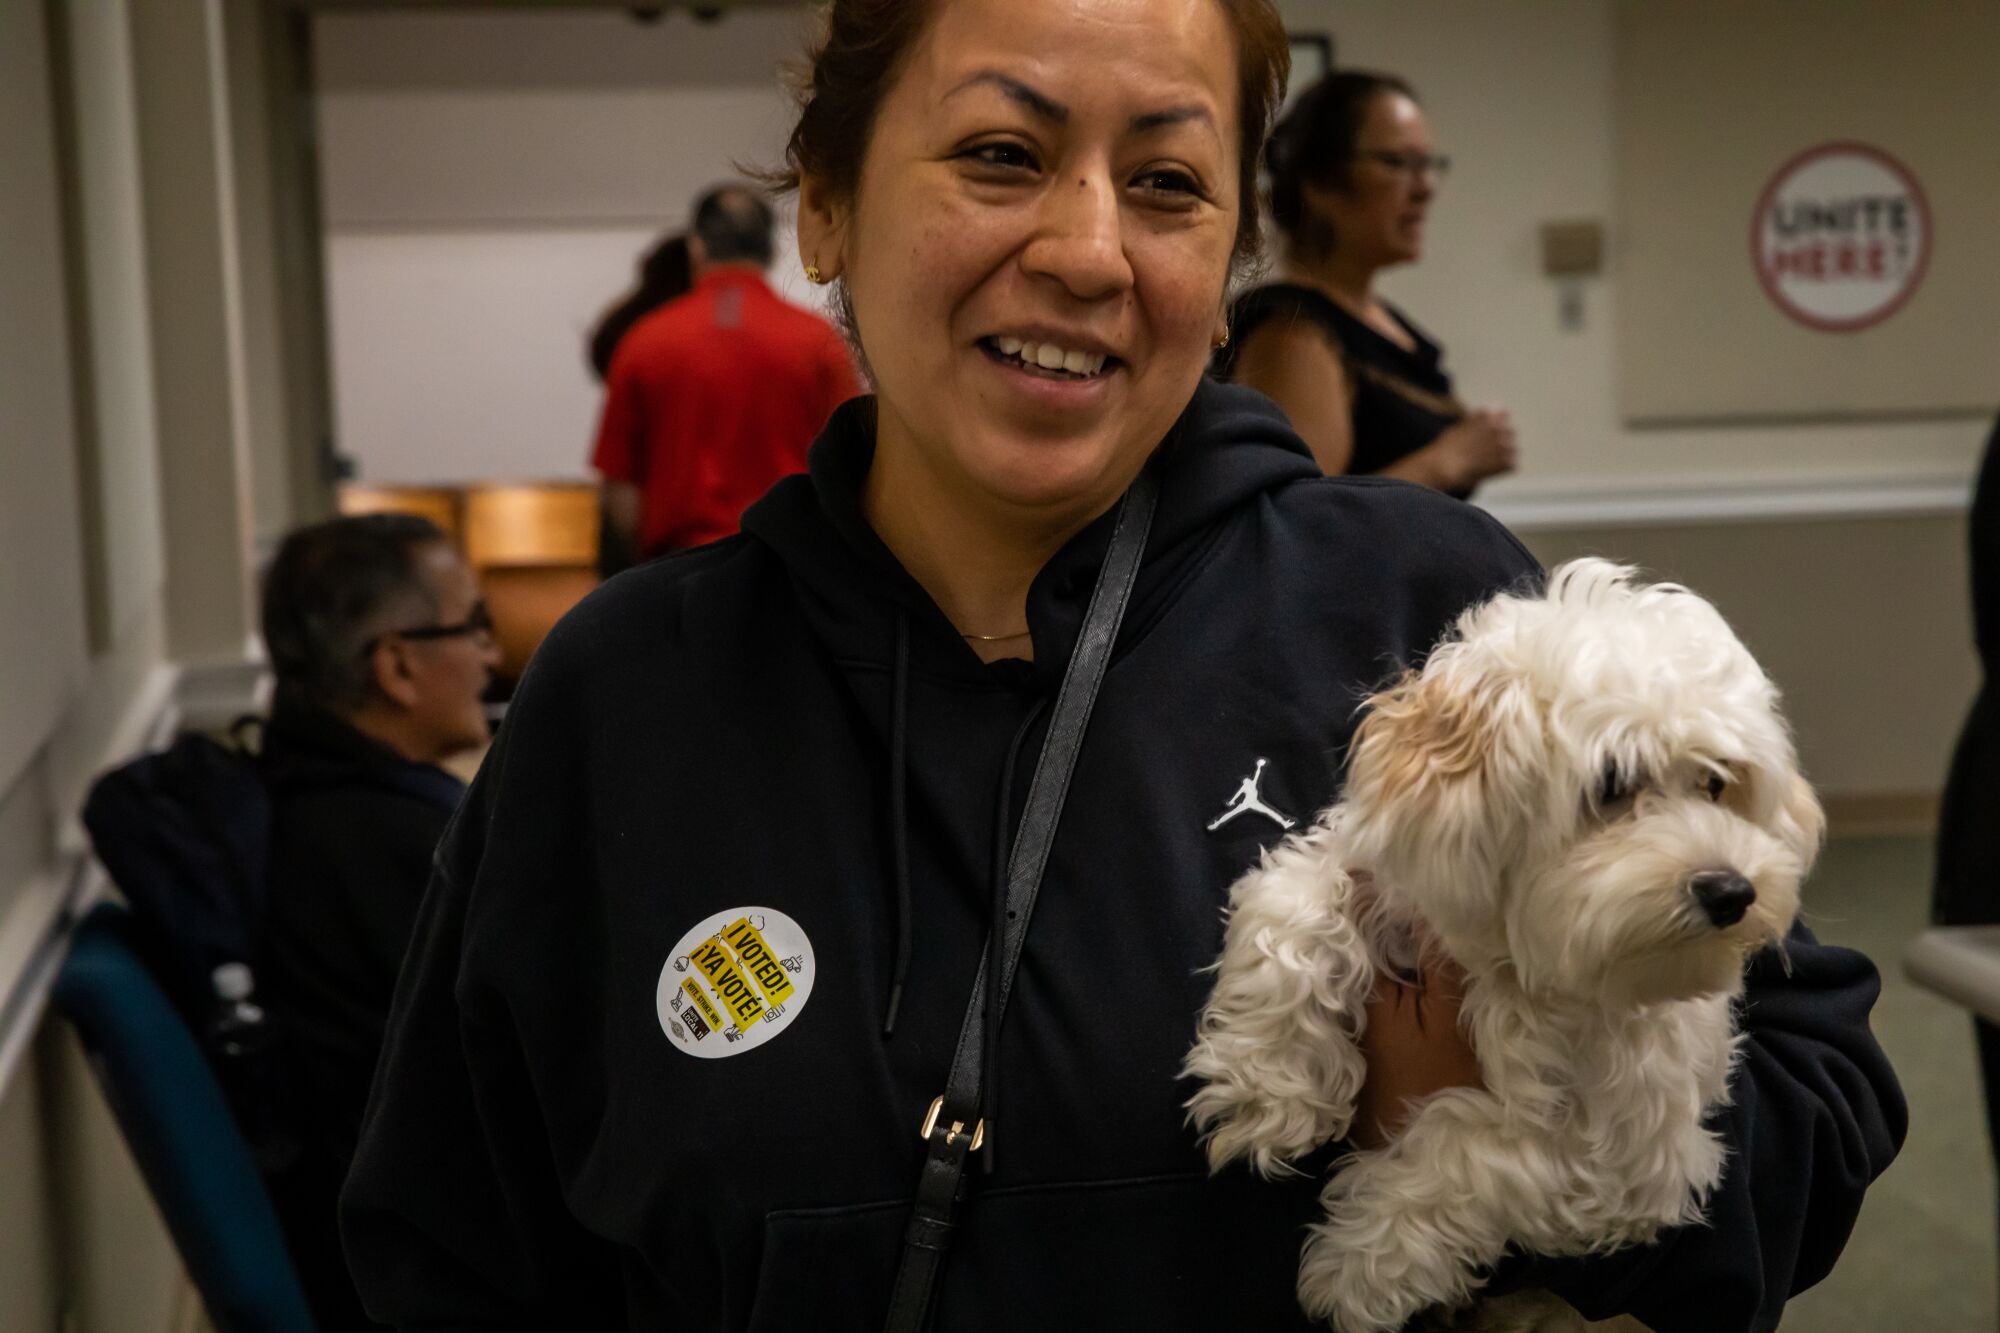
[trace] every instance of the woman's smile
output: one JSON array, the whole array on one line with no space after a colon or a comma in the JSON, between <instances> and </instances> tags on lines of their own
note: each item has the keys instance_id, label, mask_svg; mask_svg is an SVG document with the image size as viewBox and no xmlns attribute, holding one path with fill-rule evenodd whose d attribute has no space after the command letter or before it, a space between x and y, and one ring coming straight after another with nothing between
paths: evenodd
<instances>
[{"instance_id":1,"label":"woman's smile","mask_svg":"<svg viewBox=\"0 0 2000 1333\"><path fill-rule=\"evenodd\" d=\"M994 369L1005 393L1017 396L1026 407L1059 416L1102 410L1111 399L1114 380L1121 376L1126 364L1084 339L1002 334L979 339L975 344L978 355Z\"/></svg>"}]
</instances>

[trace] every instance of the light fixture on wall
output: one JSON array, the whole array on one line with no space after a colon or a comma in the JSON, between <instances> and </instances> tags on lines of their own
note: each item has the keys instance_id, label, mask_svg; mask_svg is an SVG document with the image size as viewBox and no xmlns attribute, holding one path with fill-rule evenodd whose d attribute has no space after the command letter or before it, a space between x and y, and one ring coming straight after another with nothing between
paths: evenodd
<instances>
[{"instance_id":1,"label":"light fixture on wall","mask_svg":"<svg viewBox=\"0 0 2000 1333\"><path fill-rule=\"evenodd\" d=\"M1581 330L1584 322L1583 287L1585 279L1601 274L1603 259L1603 226L1598 221L1585 219L1544 222L1539 229L1542 272L1558 281L1559 305L1559 324L1563 331L1573 333Z\"/></svg>"}]
</instances>

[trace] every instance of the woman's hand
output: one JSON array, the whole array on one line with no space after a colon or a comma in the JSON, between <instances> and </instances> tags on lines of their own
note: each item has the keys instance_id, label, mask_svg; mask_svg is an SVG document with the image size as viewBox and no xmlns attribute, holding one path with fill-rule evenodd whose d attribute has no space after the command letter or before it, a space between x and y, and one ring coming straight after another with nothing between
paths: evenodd
<instances>
[{"instance_id":1,"label":"woman's hand","mask_svg":"<svg viewBox=\"0 0 2000 1333\"><path fill-rule=\"evenodd\" d=\"M1426 965L1420 988L1380 971L1369 1003L1367 1023L1360 1043L1367 1062L1367 1077L1357 1103L1352 1140L1359 1148L1380 1148L1408 1117L1408 1103L1451 1087L1482 1087L1482 1077L1473 1047L1457 1021L1466 977L1455 963L1442 959Z\"/></svg>"},{"instance_id":2,"label":"woman's hand","mask_svg":"<svg viewBox=\"0 0 2000 1333\"><path fill-rule=\"evenodd\" d=\"M1435 451L1435 463L1446 480L1443 490L1464 490L1489 477L1514 471L1517 465L1516 433L1506 409L1473 409L1438 436L1425 452Z\"/></svg>"}]
</instances>

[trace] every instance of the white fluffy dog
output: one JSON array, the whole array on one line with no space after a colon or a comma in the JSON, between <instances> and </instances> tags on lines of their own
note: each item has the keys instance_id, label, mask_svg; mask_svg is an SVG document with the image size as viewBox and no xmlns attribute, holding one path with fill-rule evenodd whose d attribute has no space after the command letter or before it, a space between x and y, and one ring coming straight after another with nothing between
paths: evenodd
<instances>
[{"instance_id":1,"label":"white fluffy dog","mask_svg":"<svg viewBox=\"0 0 2000 1333\"><path fill-rule=\"evenodd\" d=\"M1784 939L1824 827L1819 805L1801 777L1773 685L1709 602L1675 585L1637 585L1629 568L1583 559L1555 570L1543 595L1502 595L1468 611L1422 667L1375 697L1354 738L1343 801L1269 853L1233 887L1224 951L1186 1070L1204 1083L1188 1104L1215 1168L1241 1157L1266 1176L1349 1131L1366 1070L1358 1041L1378 968L1408 976L1426 939L1466 973L1460 1020L1476 1051L1485 1087L1444 1091L1424 1100L1383 1148L1343 1157L1321 1195L1326 1215L1305 1242L1297 1288L1303 1308L1347 1333L1396 1330L1424 1309L1464 1307L1510 1245L1549 1256L1608 1251L1700 1217L1725 1155L1703 1118L1724 1102L1735 1040L1732 1007L1749 953Z\"/></svg>"}]
</instances>

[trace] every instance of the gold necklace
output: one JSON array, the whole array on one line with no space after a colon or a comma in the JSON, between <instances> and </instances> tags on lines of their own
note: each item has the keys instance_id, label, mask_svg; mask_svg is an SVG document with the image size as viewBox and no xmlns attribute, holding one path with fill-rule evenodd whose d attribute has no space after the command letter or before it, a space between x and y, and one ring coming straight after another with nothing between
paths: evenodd
<instances>
[{"instance_id":1,"label":"gold necklace","mask_svg":"<svg viewBox=\"0 0 2000 1333\"><path fill-rule=\"evenodd\" d=\"M987 635L959 632L961 637L965 639L984 642L1009 640L1028 636L1032 633L1031 629L1024 629L1020 631L998 635Z\"/></svg>"}]
</instances>

